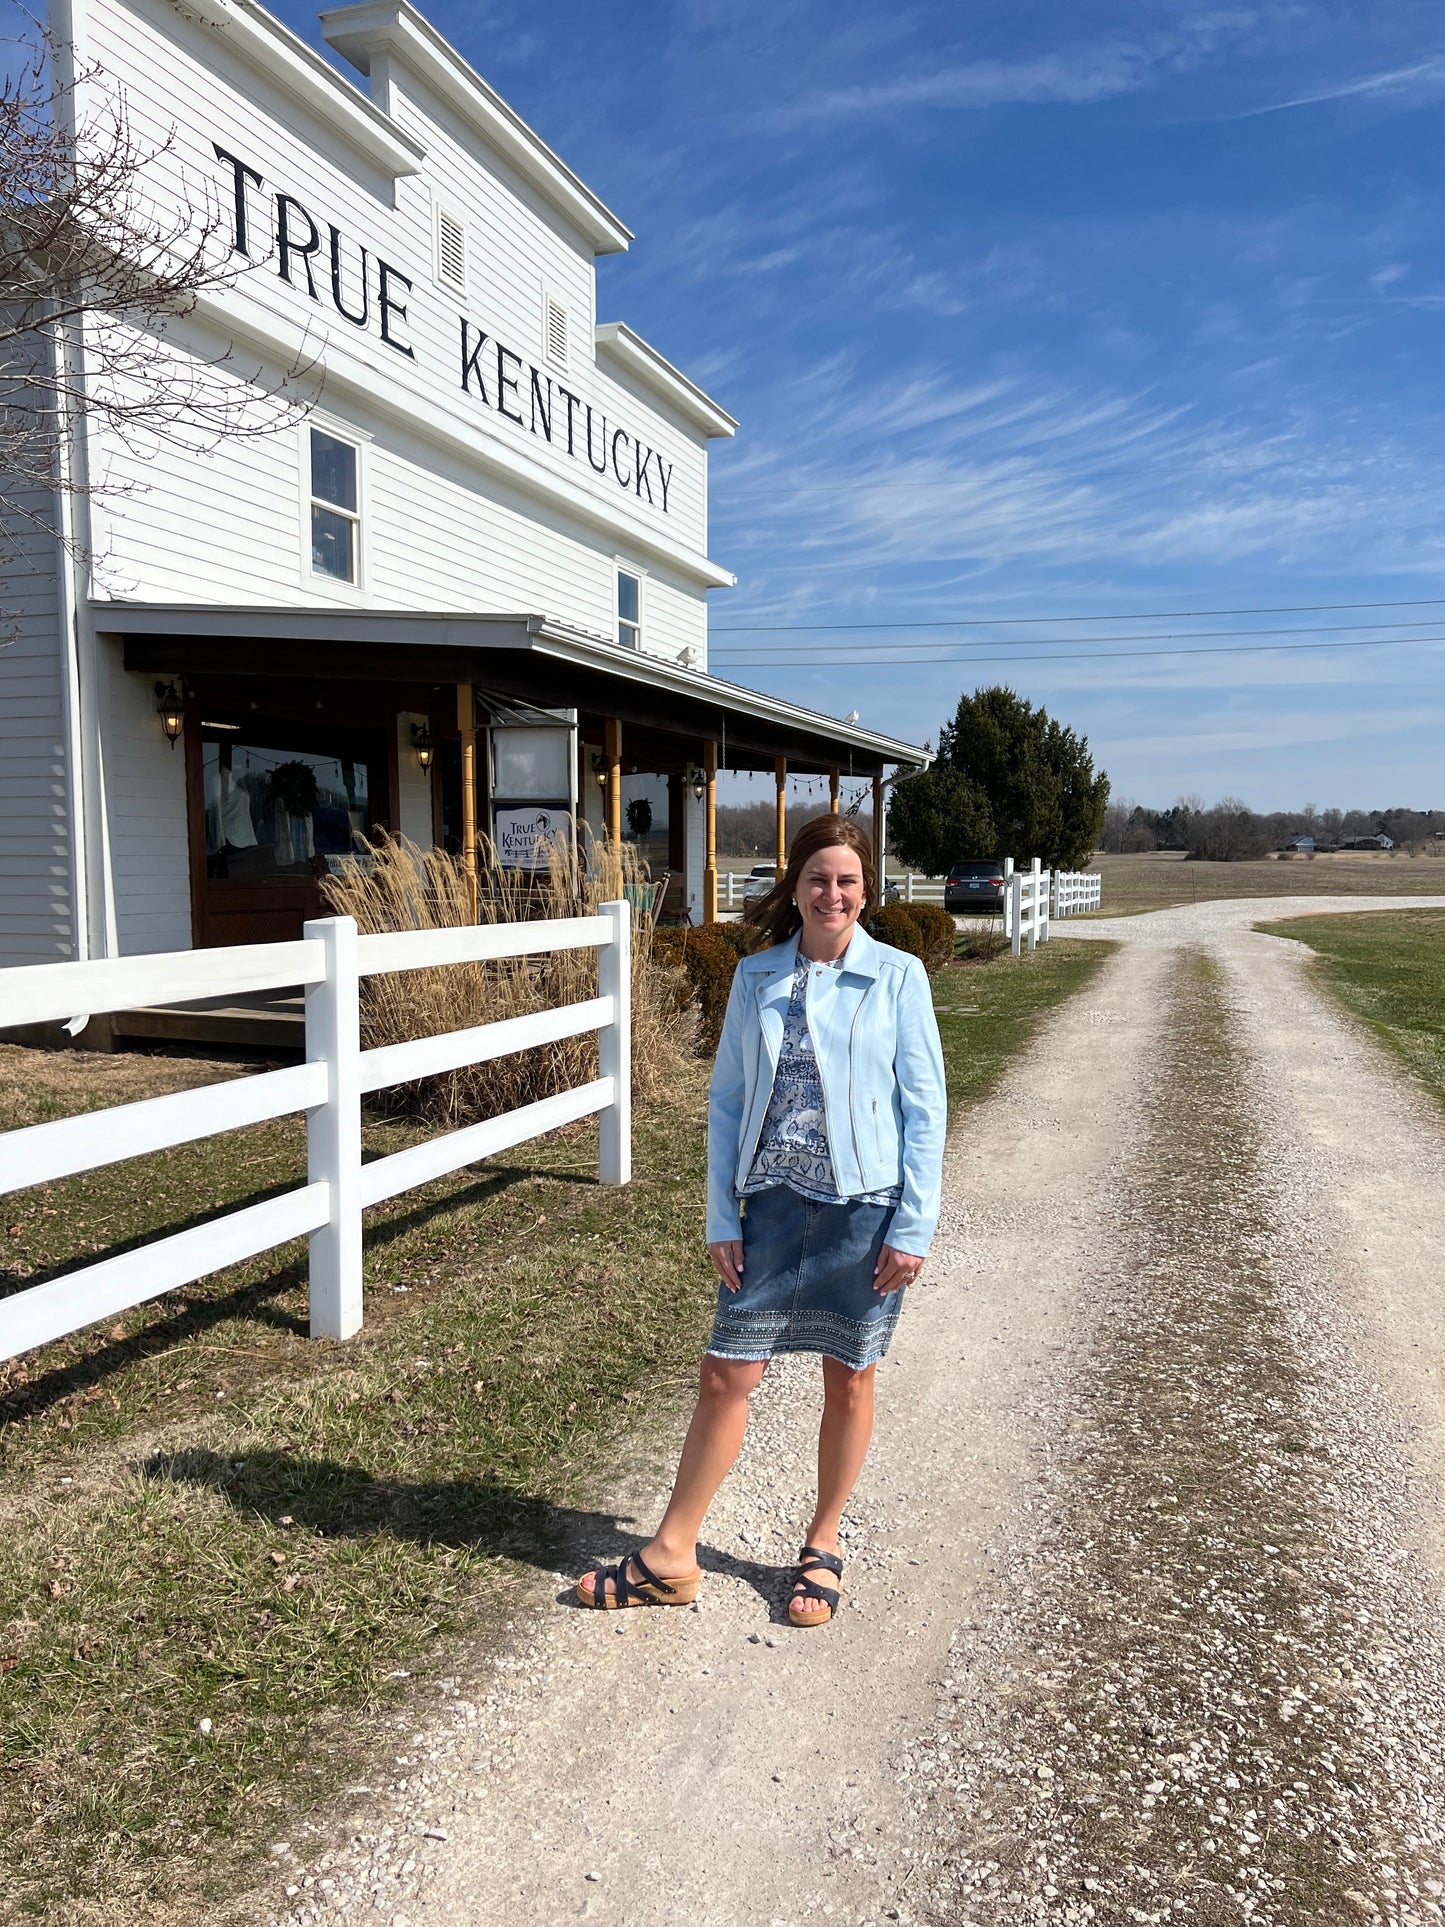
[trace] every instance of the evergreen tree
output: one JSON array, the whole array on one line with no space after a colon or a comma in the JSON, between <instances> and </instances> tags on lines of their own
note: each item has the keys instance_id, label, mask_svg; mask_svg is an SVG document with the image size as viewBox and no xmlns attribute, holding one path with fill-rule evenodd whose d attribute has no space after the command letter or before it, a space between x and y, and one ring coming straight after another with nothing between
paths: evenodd
<instances>
[{"instance_id":1,"label":"evergreen tree","mask_svg":"<svg viewBox=\"0 0 1445 1927\"><path fill-rule=\"evenodd\" d=\"M937 874L964 857L1011 856L1022 865L1037 855L1047 867L1080 868L1098 844L1109 793L1108 775L1095 771L1086 741L1004 686L995 686L961 697L954 719L941 730L937 759L929 769L895 784L889 814L890 843L900 858L916 868Z\"/></svg>"}]
</instances>

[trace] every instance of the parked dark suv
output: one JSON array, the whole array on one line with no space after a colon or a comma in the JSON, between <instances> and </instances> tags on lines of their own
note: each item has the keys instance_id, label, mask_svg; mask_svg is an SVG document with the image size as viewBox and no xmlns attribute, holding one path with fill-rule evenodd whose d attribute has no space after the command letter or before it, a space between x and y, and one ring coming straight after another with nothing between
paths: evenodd
<instances>
[{"instance_id":1,"label":"parked dark suv","mask_svg":"<svg viewBox=\"0 0 1445 1927\"><path fill-rule=\"evenodd\" d=\"M952 914L978 913L992 915L1002 914L1005 900L1005 882L1002 864L993 858L957 861L950 869L945 880L943 900L945 910Z\"/></svg>"}]
</instances>

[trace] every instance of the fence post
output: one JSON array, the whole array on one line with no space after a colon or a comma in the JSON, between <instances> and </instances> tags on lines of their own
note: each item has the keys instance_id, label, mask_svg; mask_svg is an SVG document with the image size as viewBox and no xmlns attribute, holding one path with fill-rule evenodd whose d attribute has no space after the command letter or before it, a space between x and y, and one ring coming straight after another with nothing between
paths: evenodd
<instances>
[{"instance_id":1,"label":"fence post","mask_svg":"<svg viewBox=\"0 0 1445 1927\"><path fill-rule=\"evenodd\" d=\"M906 876L905 891L905 901L911 905L914 901L915 876L911 869Z\"/></svg>"},{"instance_id":2,"label":"fence post","mask_svg":"<svg viewBox=\"0 0 1445 1927\"><path fill-rule=\"evenodd\" d=\"M1030 921L1029 948L1031 953L1036 950L1039 936L1040 917L1041 859L1035 856L1031 863L1032 893L1032 913Z\"/></svg>"},{"instance_id":3,"label":"fence post","mask_svg":"<svg viewBox=\"0 0 1445 1927\"><path fill-rule=\"evenodd\" d=\"M614 1079L614 1100L599 1116L599 1182L606 1184L627 1184L631 1176L631 939L629 906L625 900L601 905L599 913L613 922L613 940L598 951L599 994L615 999L614 1021L599 1031L599 1074Z\"/></svg>"},{"instance_id":4,"label":"fence post","mask_svg":"<svg viewBox=\"0 0 1445 1927\"><path fill-rule=\"evenodd\" d=\"M1022 874L1011 869L1007 881L1007 902L1010 914L1008 933L1011 937L1011 953L1014 958L1020 957L1022 945Z\"/></svg>"},{"instance_id":5,"label":"fence post","mask_svg":"<svg viewBox=\"0 0 1445 1927\"><path fill-rule=\"evenodd\" d=\"M327 1102L307 1113L307 1181L327 1183L330 1195L329 1223L312 1234L309 1243L310 1337L343 1340L360 1330L363 1320L361 1205L360 1200L361 1140L358 936L355 920L345 916L309 921L303 927L304 938L322 943L326 957L325 978L305 991L306 1061L327 1064Z\"/></svg>"}]
</instances>

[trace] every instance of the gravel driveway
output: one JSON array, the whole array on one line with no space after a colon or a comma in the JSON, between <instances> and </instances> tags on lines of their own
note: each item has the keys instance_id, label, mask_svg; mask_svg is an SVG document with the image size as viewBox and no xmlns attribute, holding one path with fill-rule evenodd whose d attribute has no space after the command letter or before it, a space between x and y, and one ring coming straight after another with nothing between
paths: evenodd
<instances>
[{"instance_id":1,"label":"gravel driveway","mask_svg":"<svg viewBox=\"0 0 1445 1927\"><path fill-rule=\"evenodd\" d=\"M1445 1892L1445 1295L1438 1290L1445 1122L1310 984L1303 947L1251 932L1270 917L1441 903L1441 898L1220 902L1068 928L1124 946L1095 983L1052 1019L1002 1087L953 1136L940 1241L879 1376L880 1434L852 1513L846 1607L827 1632L787 1627L785 1570L807 1515L817 1369L796 1361L764 1382L743 1460L711 1517L698 1610L601 1615L560 1609L561 1585L544 1577L507 1653L479 1680L435 1682L436 1713L403 1722L344 1833L282 1848L258 1920L379 1919L395 1927L541 1927L576 1918L629 1927L801 1927L802 1922L1257 1922L1439 1921ZM623 1529L655 1513L670 1437L657 1462L609 1495Z\"/></svg>"}]
</instances>

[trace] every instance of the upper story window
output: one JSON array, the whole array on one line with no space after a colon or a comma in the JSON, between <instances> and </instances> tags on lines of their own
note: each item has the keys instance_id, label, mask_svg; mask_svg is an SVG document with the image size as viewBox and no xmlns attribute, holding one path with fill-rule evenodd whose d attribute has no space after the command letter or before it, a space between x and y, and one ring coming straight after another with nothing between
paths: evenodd
<instances>
[{"instance_id":1,"label":"upper story window","mask_svg":"<svg viewBox=\"0 0 1445 1927\"><path fill-rule=\"evenodd\" d=\"M359 447L313 425L310 429L310 522L312 573L354 585L358 580L360 525L358 474Z\"/></svg>"},{"instance_id":2,"label":"upper story window","mask_svg":"<svg viewBox=\"0 0 1445 1927\"><path fill-rule=\"evenodd\" d=\"M436 268L438 281L462 294L467 293L467 255L465 226L459 217L445 209L437 209Z\"/></svg>"},{"instance_id":3,"label":"upper story window","mask_svg":"<svg viewBox=\"0 0 1445 1927\"><path fill-rule=\"evenodd\" d=\"M638 574L620 567L617 574L617 597L618 641L623 646L641 649L642 643L641 605L642 593L641 579Z\"/></svg>"},{"instance_id":4,"label":"upper story window","mask_svg":"<svg viewBox=\"0 0 1445 1927\"><path fill-rule=\"evenodd\" d=\"M547 359L562 369L567 369L569 356L569 329L567 309L549 292L544 297L544 351Z\"/></svg>"}]
</instances>

